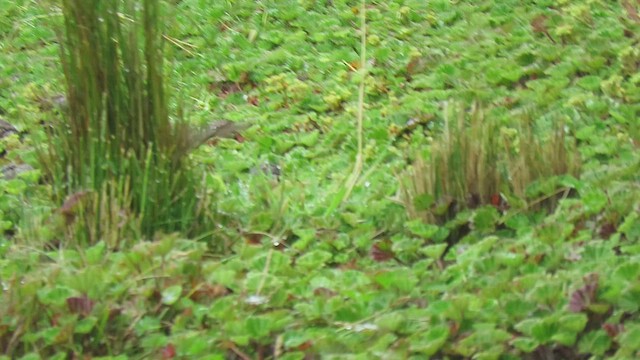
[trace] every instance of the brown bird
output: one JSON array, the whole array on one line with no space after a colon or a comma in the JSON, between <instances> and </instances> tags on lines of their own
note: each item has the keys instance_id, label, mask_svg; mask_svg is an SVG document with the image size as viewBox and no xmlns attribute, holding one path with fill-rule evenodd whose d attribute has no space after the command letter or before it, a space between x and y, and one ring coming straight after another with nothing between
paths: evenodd
<instances>
[{"instance_id":1,"label":"brown bird","mask_svg":"<svg viewBox=\"0 0 640 360\"><path fill-rule=\"evenodd\" d=\"M181 129L177 129L177 135L180 140L178 142L175 155L177 159L181 158L197 148L209 140L215 138L232 138L239 134L242 131L250 127L251 123L239 122L233 122L225 120L218 121L215 121L206 126L201 128L185 127Z\"/></svg>"},{"instance_id":2,"label":"brown bird","mask_svg":"<svg viewBox=\"0 0 640 360\"><path fill-rule=\"evenodd\" d=\"M215 138L232 138L242 131L250 127L250 123L238 122L234 122L223 120L213 122L200 131L196 131L192 132L191 142L196 148L210 139Z\"/></svg>"}]
</instances>

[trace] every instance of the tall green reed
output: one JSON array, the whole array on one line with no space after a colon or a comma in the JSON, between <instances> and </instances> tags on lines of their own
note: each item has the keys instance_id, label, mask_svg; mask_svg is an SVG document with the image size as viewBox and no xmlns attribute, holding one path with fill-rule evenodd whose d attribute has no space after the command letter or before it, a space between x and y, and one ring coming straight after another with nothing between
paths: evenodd
<instances>
[{"instance_id":1,"label":"tall green reed","mask_svg":"<svg viewBox=\"0 0 640 360\"><path fill-rule=\"evenodd\" d=\"M93 242L106 237L113 246L120 246L123 239L134 237L151 237L157 231L169 232L178 231L191 235L203 233L213 228L211 197L206 191L192 163L184 156L190 148L187 124L181 118L172 121L169 113L164 68L163 37L162 31L164 4L157 0L61 0L64 24L60 37L60 55L66 83L68 110L66 119L55 127L46 153L43 157L43 167L52 179L54 197L59 201L76 201L72 195L84 191L87 199L73 209L76 213L67 224L85 242Z\"/></svg>"}]
</instances>

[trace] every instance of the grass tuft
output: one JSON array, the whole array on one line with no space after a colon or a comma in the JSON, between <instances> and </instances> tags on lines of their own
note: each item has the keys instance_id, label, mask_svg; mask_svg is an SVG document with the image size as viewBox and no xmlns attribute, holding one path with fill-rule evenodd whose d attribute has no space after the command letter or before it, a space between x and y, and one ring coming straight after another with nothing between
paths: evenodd
<instances>
[{"instance_id":1,"label":"grass tuft","mask_svg":"<svg viewBox=\"0 0 640 360\"><path fill-rule=\"evenodd\" d=\"M155 0L131 1L63 0L62 5L64 20L64 33L61 37L61 57L65 78L68 103L67 119L57 125L41 164L53 181L54 195L58 202L77 191L93 190L88 212L84 212L89 225L84 229L77 228L91 244L105 236L117 243L116 238L123 235L117 228L138 228L139 236L151 237L156 230L192 233L211 230L210 199L200 185L195 169L185 156L192 147L189 136L185 136L189 129L183 119L170 120L163 69L162 2ZM76 222L80 228L84 222Z\"/></svg>"},{"instance_id":2,"label":"grass tuft","mask_svg":"<svg viewBox=\"0 0 640 360\"><path fill-rule=\"evenodd\" d=\"M476 103L468 110L460 103L447 103L444 108L444 126L442 134L431 144L428 156L418 155L412 167L401 179L400 197L410 218L430 223L444 224L454 218L459 211L486 205L493 205L503 209L507 206L523 209L554 209L559 198L556 177L564 175L579 176L580 160L574 144L568 144L562 124L556 126L549 137L539 136L530 117L522 117L515 128L502 128L497 121L486 118L480 105Z\"/></svg>"}]
</instances>

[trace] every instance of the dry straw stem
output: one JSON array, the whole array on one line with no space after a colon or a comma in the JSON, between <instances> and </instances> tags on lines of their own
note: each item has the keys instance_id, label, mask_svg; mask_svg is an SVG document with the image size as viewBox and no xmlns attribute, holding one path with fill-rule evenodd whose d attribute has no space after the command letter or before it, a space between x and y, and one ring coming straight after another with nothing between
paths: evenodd
<instances>
[{"instance_id":1,"label":"dry straw stem","mask_svg":"<svg viewBox=\"0 0 640 360\"><path fill-rule=\"evenodd\" d=\"M364 159L363 149L364 135L363 123L364 117L364 107L365 85L367 72L366 55L366 43L367 39L366 26L366 0L362 0L360 13L361 17L361 47L360 70L362 73L362 77L360 81L358 92L358 98L357 121L356 127L357 133L357 154L353 170L346 183L346 189L340 203L344 203L348 199L360 176L362 171Z\"/></svg>"}]
</instances>

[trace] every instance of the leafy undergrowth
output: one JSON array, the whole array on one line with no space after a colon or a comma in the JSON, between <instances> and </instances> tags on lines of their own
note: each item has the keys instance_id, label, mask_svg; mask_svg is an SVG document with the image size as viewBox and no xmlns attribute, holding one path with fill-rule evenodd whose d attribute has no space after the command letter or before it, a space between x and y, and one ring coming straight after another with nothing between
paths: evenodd
<instances>
[{"instance_id":1,"label":"leafy undergrowth","mask_svg":"<svg viewBox=\"0 0 640 360\"><path fill-rule=\"evenodd\" d=\"M633 1L380 1L367 4L369 71L366 81L365 164L363 175L345 204L339 204L356 154L355 121L359 66L359 6L351 1L248 1L185 0L176 2L166 38L168 57L174 60L167 76L178 100L191 106L188 115L196 124L219 118L254 122L242 142L223 140L192 155L207 173L202 183L217 195L219 230L212 245L167 234L114 252L103 241L85 249L67 245L57 204L50 203L50 187L34 170L11 180L0 180L0 284L0 348L7 358L72 358L297 359L330 358L539 359L638 358L640 349L640 197L639 116L640 4ZM447 243L447 226L408 220L397 196L398 174L443 131L443 100L484 103L485 117L493 119L509 133L523 113L535 113L538 136L548 135L559 122L565 124L566 136L576 140L582 160L582 174L563 185L573 189L551 213L480 207L458 213L454 219L469 230L454 243ZM0 115L20 132L1 139L2 162L37 164L35 147L43 141L43 127L62 112L54 102L63 87L53 24L59 20L60 10L25 0L1 3L0 10ZM209 252L223 244L229 251L224 256ZM549 196L542 183L528 191Z\"/></svg>"}]
</instances>

